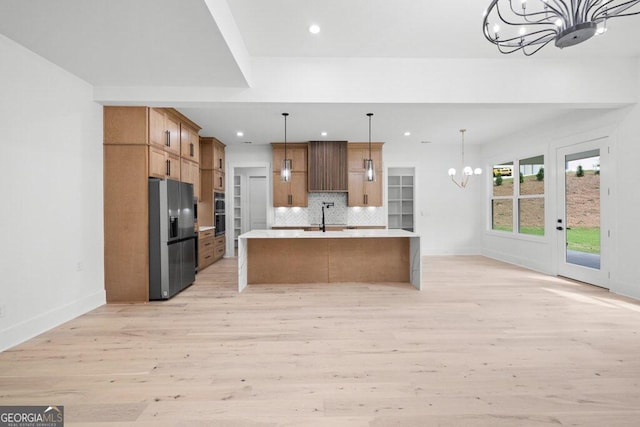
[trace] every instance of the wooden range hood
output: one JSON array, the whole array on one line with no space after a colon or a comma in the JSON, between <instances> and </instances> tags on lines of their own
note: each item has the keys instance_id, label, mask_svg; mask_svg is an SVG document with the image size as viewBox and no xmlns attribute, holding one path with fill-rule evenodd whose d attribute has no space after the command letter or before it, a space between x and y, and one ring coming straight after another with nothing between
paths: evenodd
<instances>
[{"instance_id":1,"label":"wooden range hood","mask_svg":"<svg viewBox=\"0 0 640 427\"><path fill-rule=\"evenodd\" d=\"M348 170L347 147L347 141L310 141L308 152L308 192L348 192Z\"/></svg>"}]
</instances>

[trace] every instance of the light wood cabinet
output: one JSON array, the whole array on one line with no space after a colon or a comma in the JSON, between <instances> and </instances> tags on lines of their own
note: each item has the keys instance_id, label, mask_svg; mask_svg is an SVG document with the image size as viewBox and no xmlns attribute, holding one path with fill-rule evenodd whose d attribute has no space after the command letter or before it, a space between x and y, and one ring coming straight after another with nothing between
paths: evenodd
<instances>
[{"instance_id":1,"label":"light wood cabinet","mask_svg":"<svg viewBox=\"0 0 640 427\"><path fill-rule=\"evenodd\" d=\"M181 157L184 159L189 160L196 163L199 163L200 154L199 153L200 149L199 138L198 132L191 127L185 124L181 124L180 137Z\"/></svg>"},{"instance_id":2,"label":"light wood cabinet","mask_svg":"<svg viewBox=\"0 0 640 427\"><path fill-rule=\"evenodd\" d=\"M273 207L308 207L307 178L307 174L304 172L292 172L290 180L287 182L282 182L280 178L280 172L273 172Z\"/></svg>"},{"instance_id":3,"label":"light wood cabinet","mask_svg":"<svg viewBox=\"0 0 640 427\"><path fill-rule=\"evenodd\" d=\"M200 195L198 207L199 209L199 224L206 226L214 225L214 205L213 200L214 196L214 192L225 192L225 175L224 171L225 163L225 144L213 137L200 137Z\"/></svg>"},{"instance_id":4,"label":"light wood cabinet","mask_svg":"<svg viewBox=\"0 0 640 427\"><path fill-rule=\"evenodd\" d=\"M224 257L226 239L224 235L220 236L215 237L214 242L214 260L216 261Z\"/></svg>"},{"instance_id":5,"label":"light wood cabinet","mask_svg":"<svg viewBox=\"0 0 640 427\"><path fill-rule=\"evenodd\" d=\"M307 149L307 144L303 143L295 143L287 144L287 157L292 160L292 170L289 182L282 182L280 176L281 167L284 159L284 144L280 143L272 143L273 157L273 207L307 207L308 203L307 180L308 182Z\"/></svg>"},{"instance_id":6,"label":"light wood cabinet","mask_svg":"<svg viewBox=\"0 0 640 427\"><path fill-rule=\"evenodd\" d=\"M178 156L181 154L180 143L180 120L170 111L166 109L149 108L149 144L160 147L163 147L166 151Z\"/></svg>"},{"instance_id":7,"label":"light wood cabinet","mask_svg":"<svg viewBox=\"0 0 640 427\"><path fill-rule=\"evenodd\" d=\"M194 197L199 200L200 198L200 171L198 163L182 158L181 160L180 175L180 181L193 184Z\"/></svg>"},{"instance_id":8,"label":"light wood cabinet","mask_svg":"<svg viewBox=\"0 0 640 427\"><path fill-rule=\"evenodd\" d=\"M198 233L198 270L201 271L210 265L215 261L214 254L215 254L214 247L215 236L214 235L214 229L203 231Z\"/></svg>"},{"instance_id":9,"label":"light wood cabinet","mask_svg":"<svg viewBox=\"0 0 640 427\"><path fill-rule=\"evenodd\" d=\"M166 178L181 181L181 166L180 157L153 146L149 146L149 176L164 179Z\"/></svg>"},{"instance_id":10,"label":"light wood cabinet","mask_svg":"<svg viewBox=\"0 0 640 427\"><path fill-rule=\"evenodd\" d=\"M287 143L287 156L291 161L291 170L297 172L307 172L308 168L307 162L308 148L306 143ZM273 171L277 171L280 172L284 158L284 143L272 143L273 155Z\"/></svg>"},{"instance_id":11,"label":"light wood cabinet","mask_svg":"<svg viewBox=\"0 0 640 427\"><path fill-rule=\"evenodd\" d=\"M368 143L350 143L347 145L348 149L348 168L350 172L364 172L366 169L365 161L369 158L369 152ZM376 171L382 170L382 143L371 143L371 157L373 160Z\"/></svg>"},{"instance_id":12,"label":"light wood cabinet","mask_svg":"<svg viewBox=\"0 0 640 427\"><path fill-rule=\"evenodd\" d=\"M179 180L183 179L183 172L180 145L180 130L183 124L196 134L200 128L186 117L173 109L140 107L107 106L103 108L104 232L104 270L106 298L108 303L137 302L146 302L149 298L148 209L148 177ZM189 166L184 173L193 175L193 165Z\"/></svg>"},{"instance_id":13,"label":"light wood cabinet","mask_svg":"<svg viewBox=\"0 0 640 427\"><path fill-rule=\"evenodd\" d=\"M364 207L366 206L381 207L383 203L382 198L382 172L376 172L376 181L371 182L366 180L366 174L359 172L350 172L348 180L349 193L348 194L348 207L354 207L359 206Z\"/></svg>"},{"instance_id":14,"label":"light wood cabinet","mask_svg":"<svg viewBox=\"0 0 640 427\"><path fill-rule=\"evenodd\" d=\"M220 142L216 140L213 146L214 152L214 156L213 169L218 171L224 174L225 172L225 145Z\"/></svg>"},{"instance_id":15,"label":"light wood cabinet","mask_svg":"<svg viewBox=\"0 0 640 427\"><path fill-rule=\"evenodd\" d=\"M382 184L383 180L382 157L382 143L371 143L371 157L373 160L376 173L376 180L372 182L366 180L365 160L369 158L369 152L368 143L350 143L348 146L348 162L349 166L348 181L348 207L365 206L381 207L383 204L383 195Z\"/></svg>"}]
</instances>

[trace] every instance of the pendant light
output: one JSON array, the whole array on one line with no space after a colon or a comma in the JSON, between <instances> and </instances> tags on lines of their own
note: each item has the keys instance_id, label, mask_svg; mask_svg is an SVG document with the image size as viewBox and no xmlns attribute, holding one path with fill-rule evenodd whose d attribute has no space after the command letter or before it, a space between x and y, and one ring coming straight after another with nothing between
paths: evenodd
<instances>
[{"instance_id":1,"label":"pendant light","mask_svg":"<svg viewBox=\"0 0 640 427\"><path fill-rule=\"evenodd\" d=\"M289 182L291 177L291 168L292 170L291 160L287 156L287 118L289 114L290 113L281 113L284 118L284 157L283 162L281 168L281 182Z\"/></svg>"},{"instance_id":2,"label":"pendant light","mask_svg":"<svg viewBox=\"0 0 640 427\"><path fill-rule=\"evenodd\" d=\"M369 157L365 161L365 166L367 181L374 182L376 178L375 173L375 167L372 159L371 150L371 119L374 113L367 113L369 120L369 141L368 145L369 151Z\"/></svg>"}]
</instances>

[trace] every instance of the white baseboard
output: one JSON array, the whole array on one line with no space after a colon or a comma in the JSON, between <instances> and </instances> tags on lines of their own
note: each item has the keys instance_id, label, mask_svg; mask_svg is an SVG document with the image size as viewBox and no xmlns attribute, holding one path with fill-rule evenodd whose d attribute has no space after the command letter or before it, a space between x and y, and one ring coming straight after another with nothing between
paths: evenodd
<instances>
[{"instance_id":1,"label":"white baseboard","mask_svg":"<svg viewBox=\"0 0 640 427\"><path fill-rule=\"evenodd\" d=\"M104 290L101 290L85 297L81 299L37 315L30 319L8 327L0 332L0 352L15 346L90 311L105 304L106 302L106 295Z\"/></svg>"}]
</instances>

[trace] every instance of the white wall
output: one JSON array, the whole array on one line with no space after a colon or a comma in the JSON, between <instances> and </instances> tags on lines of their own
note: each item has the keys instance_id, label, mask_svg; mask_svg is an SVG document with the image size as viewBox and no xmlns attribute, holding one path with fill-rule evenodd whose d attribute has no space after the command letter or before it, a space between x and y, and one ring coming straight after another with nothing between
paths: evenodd
<instances>
[{"instance_id":1,"label":"white wall","mask_svg":"<svg viewBox=\"0 0 640 427\"><path fill-rule=\"evenodd\" d=\"M452 183L447 170L452 167L460 170L461 154L461 146L457 144L430 144L397 142L384 145L383 152L385 167L415 167L415 231L421 235L421 250L423 255L456 255L479 254L481 250L483 195L482 177L472 177L469 186L462 190ZM476 145L465 144L465 163L474 167L481 167L479 156L480 148Z\"/></svg>"},{"instance_id":2,"label":"white wall","mask_svg":"<svg viewBox=\"0 0 640 427\"><path fill-rule=\"evenodd\" d=\"M638 187L640 180L640 144L638 140L640 133L640 106L634 106L613 133L612 138L615 144L612 148L612 156L615 160L615 178L616 186L612 190L613 205L612 210L612 248L613 256L611 260L612 270L610 285L612 291L624 295L640 298L640 263L638 259L640 244L640 191Z\"/></svg>"},{"instance_id":3,"label":"white wall","mask_svg":"<svg viewBox=\"0 0 640 427\"><path fill-rule=\"evenodd\" d=\"M604 137L611 148L609 158L610 170L602 172L608 174L612 193L603 204L603 217L608 216L608 225L612 232L608 245L607 261L610 274L609 288L612 292L640 298L640 265L637 261L637 250L640 234L637 218L640 218L640 192L636 189L640 167L640 146L637 142L637 136L640 132L640 106L625 108L605 114L595 111L591 117L562 117L553 123L549 123L527 130L484 147L482 153L485 164L490 165L496 162L540 154L545 154L545 197L546 211L545 226L546 232L544 238L520 238L488 230L490 182L486 183L485 197L486 201L483 246L484 255L554 275L558 273L558 251L555 230L555 220L558 216L557 195L556 148Z\"/></svg>"},{"instance_id":4,"label":"white wall","mask_svg":"<svg viewBox=\"0 0 640 427\"><path fill-rule=\"evenodd\" d=\"M0 187L0 293L0 350L6 349L103 304L105 300L103 276L102 126L102 107L92 101L92 86L0 35L0 144L2 148L0 159L3 181Z\"/></svg>"}]
</instances>

